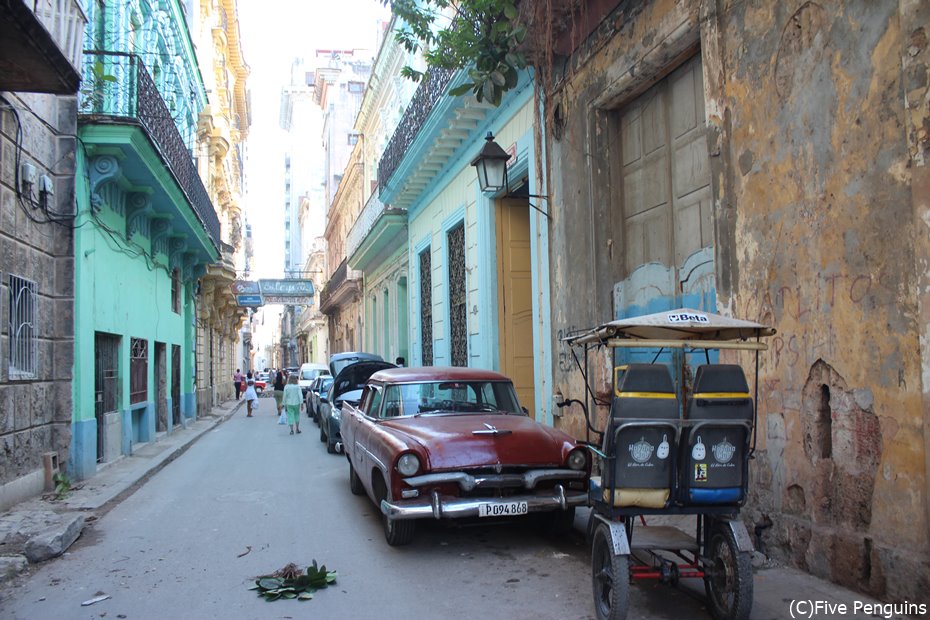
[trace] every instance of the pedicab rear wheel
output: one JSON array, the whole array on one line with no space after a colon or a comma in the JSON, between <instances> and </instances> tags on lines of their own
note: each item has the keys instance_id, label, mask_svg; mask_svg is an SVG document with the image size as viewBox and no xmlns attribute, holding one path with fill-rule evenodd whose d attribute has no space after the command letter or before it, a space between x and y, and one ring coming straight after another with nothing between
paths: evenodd
<instances>
[{"instance_id":1,"label":"pedicab rear wheel","mask_svg":"<svg viewBox=\"0 0 930 620\"><path fill-rule=\"evenodd\" d=\"M629 577L629 558L625 555L616 555L613 550L610 527L602 523L595 527L592 544L592 579L595 609L597 620L626 620L629 604L630 588Z\"/></svg>"},{"instance_id":2,"label":"pedicab rear wheel","mask_svg":"<svg viewBox=\"0 0 930 620\"><path fill-rule=\"evenodd\" d=\"M719 527L713 529L705 552L710 562L705 568L705 588L709 609L716 620L748 620L751 611L753 598L753 577L750 553L738 549L733 533L729 528Z\"/></svg>"}]
</instances>

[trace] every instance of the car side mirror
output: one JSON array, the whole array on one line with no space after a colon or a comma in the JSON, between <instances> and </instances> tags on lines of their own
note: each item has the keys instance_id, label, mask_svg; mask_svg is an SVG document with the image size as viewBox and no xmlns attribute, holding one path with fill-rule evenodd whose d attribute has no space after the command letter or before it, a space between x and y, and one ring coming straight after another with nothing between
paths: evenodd
<instances>
[{"instance_id":1,"label":"car side mirror","mask_svg":"<svg viewBox=\"0 0 930 620\"><path fill-rule=\"evenodd\" d=\"M521 406L522 413L523 412L525 415L529 415L528 409L524 406Z\"/></svg>"},{"instance_id":2,"label":"car side mirror","mask_svg":"<svg viewBox=\"0 0 930 620\"><path fill-rule=\"evenodd\" d=\"M321 394L320 397L321 404L322 403L327 403L329 402L327 396Z\"/></svg>"}]
</instances>

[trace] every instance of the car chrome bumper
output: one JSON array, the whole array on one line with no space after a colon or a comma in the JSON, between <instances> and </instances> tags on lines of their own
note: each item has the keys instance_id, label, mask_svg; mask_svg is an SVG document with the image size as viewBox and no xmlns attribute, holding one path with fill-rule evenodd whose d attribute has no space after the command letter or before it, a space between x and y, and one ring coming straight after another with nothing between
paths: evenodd
<instances>
[{"instance_id":1,"label":"car chrome bumper","mask_svg":"<svg viewBox=\"0 0 930 620\"><path fill-rule=\"evenodd\" d=\"M587 492L573 492L567 493L562 485L556 485L551 495L516 495L503 498L464 498L441 496L435 491L428 497L390 502L382 499L380 507L383 514L392 519L402 520L427 518L431 517L436 519L451 518L478 517L479 505L486 504L504 504L527 501L528 512L543 512L585 505L587 501Z\"/></svg>"}]
</instances>

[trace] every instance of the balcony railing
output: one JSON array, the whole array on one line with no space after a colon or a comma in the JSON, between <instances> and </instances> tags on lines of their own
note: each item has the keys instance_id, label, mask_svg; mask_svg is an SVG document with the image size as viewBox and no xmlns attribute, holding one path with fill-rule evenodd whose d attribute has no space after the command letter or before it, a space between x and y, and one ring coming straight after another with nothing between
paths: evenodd
<instances>
[{"instance_id":1,"label":"balcony railing","mask_svg":"<svg viewBox=\"0 0 930 620\"><path fill-rule=\"evenodd\" d=\"M378 168L378 178L379 186L384 188L399 166L401 162L423 125L430 115L436 103L445 93L448 85L455 71L434 68L430 70L427 76L420 84L382 156Z\"/></svg>"},{"instance_id":2,"label":"balcony railing","mask_svg":"<svg viewBox=\"0 0 930 620\"><path fill-rule=\"evenodd\" d=\"M348 271L347 260L343 259L323 289L320 294L320 306L324 307L332 296L333 294L346 279Z\"/></svg>"},{"instance_id":3,"label":"balcony railing","mask_svg":"<svg viewBox=\"0 0 930 620\"><path fill-rule=\"evenodd\" d=\"M79 94L79 115L122 119L141 125L155 146L216 247L220 247L220 224L213 205L201 180L189 151L183 140L164 100L138 56L119 52L84 51L84 78Z\"/></svg>"},{"instance_id":4,"label":"balcony railing","mask_svg":"<svg viewBox=\"0 0 930 620\"><path fill-rule=\"evenodd\" d=\"M351 258L355 252L365 239L373 227L378 218L384 212L384 205L378 197L376 193L373 193L352 227L346 237L346 255Z\"/></svg>"},{"instance_id":5,"label":"balcony railing","mask_svg":"<svg viewBox=\"0 0 930 620\"><path fill-rule=\"evenodd\" d=\"M33 0L27 4L33 4L35 15L49 33L58 44L59 48L73 67L77 69L81 67L81 54L83 46L84 29L87 19L77 0Z\"/></svg>"}]
</instances>

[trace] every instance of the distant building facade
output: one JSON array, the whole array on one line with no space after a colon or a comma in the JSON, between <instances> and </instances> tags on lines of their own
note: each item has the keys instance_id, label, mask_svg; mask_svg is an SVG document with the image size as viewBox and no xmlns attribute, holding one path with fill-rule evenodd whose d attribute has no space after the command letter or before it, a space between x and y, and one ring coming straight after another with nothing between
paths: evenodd
<instances>
[{"instance_id":1,"label":"distant building facade","mask_svg":"<svg viewBox=\"0 0 930 620\"><path fill-rule=\"evenodd\" d=\"M236 0L200 0L191 19L200 70L205 82L208 103L198 118L197 134L199 170L220 222L220 260L208 266L200 281L200 295L197 307L197 336L196 343L198 416L206 414L217 404L235 397L231 376L244 365L239 353L243 345L240 332L248 314L247 308L238 305L231 286L245 267L245 244L242 205L245 144L250 123L250 112L246 82L249 71L241 48Z\"/></svg>"}]
</instances>

